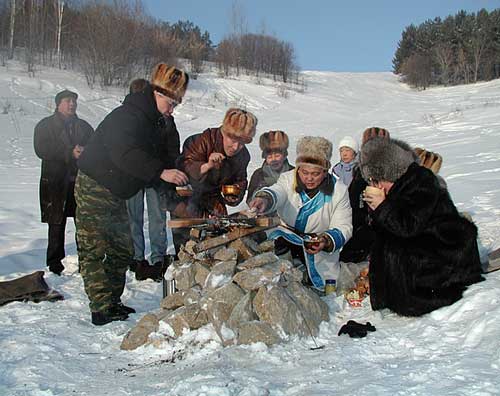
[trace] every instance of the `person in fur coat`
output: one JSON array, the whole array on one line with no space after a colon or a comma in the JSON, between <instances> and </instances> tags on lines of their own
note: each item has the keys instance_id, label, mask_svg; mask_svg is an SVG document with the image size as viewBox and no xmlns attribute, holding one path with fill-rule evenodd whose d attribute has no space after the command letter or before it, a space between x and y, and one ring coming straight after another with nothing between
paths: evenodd
<instances>
[{"instance_id":1,"label":"person in fur coat","mask_svg":"<svg viewBox=\"0 0 500 396\"><path fill-rule=\"evenodd\" d=\"M288 153L289 139L287 135L284 131L276 130L267 132L261 135L259 140L259 144L262 151L262 158L264 158L264 162L261 167L255 170L250 180L247 197L247 204L251 201L255 192L261 188L273 185L278 179L281 174L295 168L288 161Z\"/></svg>"},{"instance_id":2,"label":"person in fur coat","mask_svg":"<svg viewBox=\"0 0 500 396\"><path fill-rule=\"evenodd\" d=\"M351 210L347 187L327 171L331 168L332 143L323 137L304 137L297 143L297 150L296 169L282 174L274 185L260 189L255 195L249 206L258 213L276 210L280 218L287 225L274 229L269 236L272 240L283 239L288 243L300 248L303 253L303 258L312 286L319 290L324 290L325 281L329 279L337 279L340 270L339 259L339 252L352 233ZM308 243L312 236L315 241L312 245Z\"/></svg>"},{"instance_id":3,"label":"person in fur coat","mask_svg":"<svg viewBox=\"0 0 500 396\"><path fill-rule=\"evenodd\" d=\"M441 187L438 180L432 171L418 164L418 160L412 149L402 141L374 138L364 144L361 150L360 167L362 175L369 184L363 198L372 210L372 223L375 233L375 241L372 247L369 276L371 305L374 310L387 308L403 316L420 316L441 307L452 304L461 298L466 287L481 280L481 269L476 239L478 230L475 225L460 215L446 190Z\"/></svg>"}]
</instances>

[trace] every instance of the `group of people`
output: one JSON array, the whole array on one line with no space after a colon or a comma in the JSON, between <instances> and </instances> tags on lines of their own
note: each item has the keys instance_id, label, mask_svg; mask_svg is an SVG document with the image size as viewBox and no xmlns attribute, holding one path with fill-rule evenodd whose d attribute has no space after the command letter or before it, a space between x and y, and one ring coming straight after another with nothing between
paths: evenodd
<instances>
[{"instance_id":1,"label":"group of people","mask_svg":"<svg viewBox=\"0 0 500 396\"><path fill-rule=\"evenodd\" d=\"M76 116L76 92L62 91L56 97L56 112L35 127L35 151L42 160L40 195L43 221L50 224L46 263L52 272L60 274L64 268L61 261L64 257L64 230L66 218L75 216L79 268L89 300L92 324L99 325L126 318L135 310L121 302L127 268L135 270L137 279L160 278L166 266L164 258L166 249L165 216L167 210L172 218L221 216L228 214L226 206L238 206L246 196L249 208L259 214L277 213L283 223L265 236L274 240L277 254L289 251L305 268L306 280L312 288L323 290L327 279L338 279L341 263L369 260L370 298L373 309L388 308L402 315L418 316L458 300L467 286L481 279L475 225L459 214L448 193L432 170L426 168L414 150L404 142L391 138L384 128L369 128L363 133L361 149L354 138L347 136L338 145L341 162L332 167L333 143L324 137L306 136L297 141L295 167L288 162L289 138L283 130L272 130L261 135L259 141L264 161L248 182L246 174L251 155L245 146L256 136L257 118L250 112L237 108L228 109L220 127L207 129L186 139L181 152L179 135L172 114L175 107L181 103L189 83L188 73L160 62L153 70L150 80L135 80L122 104L105 117L94 132L88 124ZM143 230L144 194L147 200L151 245L151 265L145 260ZM183 230L173 230L176 253L189 236ZM222 194L222 186L236 186L234 195ZM177 194L177 187L188 186L190 194Z\"/></svg>"}]
</instances>

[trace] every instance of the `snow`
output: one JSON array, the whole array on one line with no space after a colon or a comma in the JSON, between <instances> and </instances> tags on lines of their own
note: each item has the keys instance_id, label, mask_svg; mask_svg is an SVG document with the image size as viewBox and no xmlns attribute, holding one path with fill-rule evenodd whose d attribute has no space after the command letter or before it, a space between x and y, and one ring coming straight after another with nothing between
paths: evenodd
<instances>
[{"instance_id":1,"label":"snow","mask_svg":"<svg viewBox=\"0 0 500 396\"><path fill-rule=\"evenodd\" d=\"M500 271L487 275L484 282L471 286L461 301L420 318L403 318L387 311L373 312L365 301L361 308L351 308L339 297L325 297L333 320L322 324L317 339L290 337L286 343L269 348L262 344L222 348L211 325L185 334L177 340L162 341L172 330L162 325L152 344L128 353L119 349L122 337L146 313L158 309L162 293L161 285L150 280L139 282L129 276L122 301L139 311L126 321L98 327L92 325L81 278L78 274L73 222L68 220L66 269L60 278L48 272L45 277L49 285L66 296L64 302L12 303L0 308L0 395L46 396L61 395L205 395L274 396L350 394L365 395L499 395L500 345ZM176 109L176 120L182 138L220 124L226 109L231 106L245 106L259 118L258 133L273 129L284 129L291 136L290 159L294 163L297 138L306 135L324 136L333 140L335 146L344 135L359 137L367 126L385 127L395 137L440 153L444 159L441 173L458 208L470 212L479 228L482 253L500 247L500 80L472 85L413 91L389 73L334 73L307 71L306 76L307 88L305 92L290 91L288 99L278 96L278 85L269 80L246 77L225 80L212 73L203 74L193 81L183 104ZM79 93L78 114L94 126L122 100L125 91L121 89L89 90L82 76L67 71L40 69L34 78L28 77L21 64L10 61L6 67L0 67L0 121L2 142L0 156L0 280L8 280L44 268L47 226L40 223L38 192L40 161L33 152L32 135L35 124L54 110L54 94L66 87ZM371 323L378 329L361 340L337 335L338 329L349 319ZM262 163L256 138L249 146L252 157L249 174ZM310 350L316 343L325 349Z\"/></svg>"}]
</instances>

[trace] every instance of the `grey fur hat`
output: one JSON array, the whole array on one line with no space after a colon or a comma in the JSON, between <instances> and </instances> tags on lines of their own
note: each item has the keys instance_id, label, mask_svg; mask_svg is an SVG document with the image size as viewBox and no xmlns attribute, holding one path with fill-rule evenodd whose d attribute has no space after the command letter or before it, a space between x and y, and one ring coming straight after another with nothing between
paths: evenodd
<instances>
[{"instance_id":1,"label":"grey fur hat","mask_svg":"<svg viewBox=\"0 0 500 396\"><path fill-rule=\"evenodd\" d=\"M410 165L415 162L418 163L418 158L410 146L405 142L395 139L387 139L378 137L369 140L362 146L360 160L360 168L363 178L366 180L395 182L405 173Z\"/></svg>"},{"instance_id":2,"label":"grey fur hat","mask_svg":"<svg viewBox=\"0 0 500 396\"><path fill-rule=\"evenodd\" d=\"M322 168L327 170L331 168L332 147L332 143L328 140L326 138L320 137L305 136L298 141L296 149L297 155L296 162L297 168L301 165L310 165Z\"/></svg>"}]
</instances>

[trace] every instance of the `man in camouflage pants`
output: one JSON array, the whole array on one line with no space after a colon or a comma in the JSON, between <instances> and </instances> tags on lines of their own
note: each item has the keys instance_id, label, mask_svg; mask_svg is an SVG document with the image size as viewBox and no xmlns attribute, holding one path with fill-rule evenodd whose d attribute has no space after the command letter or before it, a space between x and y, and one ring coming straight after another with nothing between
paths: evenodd
<instances>
[{"instance_id":1,"label":"man in camouflage pants","mask_svg":"<svg viewBox=\"0 0 500 396\"><path fill-rule=\"evenodd\" d=\"M125 286L126 274L133 252L125 201L145 187L159 188L165 182L174 185L187 185L188 179L184 173L176 169L165 169L165 157L169 153L162 151L161 129L165 122L165 116L171 115L175 106L182 101L189 79L187 73L160 62L153 70L150 84L141 91L127 95L122 105L115 109L101 122L78 161L79 171L75 187L75 194L77 205L77 229L79 263L85 289L90 301L91 318L93 325L103 325L116 320L124 320L136 310L121 303L121 296Z\"/></svg>"},{"instance_id":2,"label":"man in camouflage pants","mask_svg":"<svg viewBox=\"0 0 500 396\"><path fill-rule=\"evenodd\" d=\"M133 254L128 217L125 201L116 199L111 192L81 172L76 180L76 195L77 211L76 224L77 228L80 271L83 278L86 292L89 298L91 312L109 312L115 307L126 307L121 304L121 296L124 290L126 274L129 259ZM101 239L104 234L106 238Z\"/></svg>"}]
</instances>

